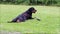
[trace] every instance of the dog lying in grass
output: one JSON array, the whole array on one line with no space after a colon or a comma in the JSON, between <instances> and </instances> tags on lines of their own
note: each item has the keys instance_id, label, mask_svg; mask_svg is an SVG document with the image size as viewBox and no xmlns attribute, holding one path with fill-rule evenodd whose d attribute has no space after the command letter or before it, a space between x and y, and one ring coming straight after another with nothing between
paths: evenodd
<instances>
[{"instance_id":1,"label":"dog lying in grass","mask_svg":"<svg viewBox=\"0 0 60 34\"><path fill-rule=\"evenodd\" d=\"M19 15L10 22L23 22L29 19L34 19L32 17L32 13L36 13L37 10L34 8L32 7L30 8L26 11L23 13Z\"/></svg>"}]
</instances>

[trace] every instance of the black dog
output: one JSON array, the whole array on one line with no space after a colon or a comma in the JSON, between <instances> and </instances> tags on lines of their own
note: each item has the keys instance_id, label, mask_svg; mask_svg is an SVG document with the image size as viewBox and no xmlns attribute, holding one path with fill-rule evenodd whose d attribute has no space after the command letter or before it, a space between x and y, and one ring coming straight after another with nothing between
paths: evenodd
<instances>
[{"instance_id":1,"label":"black dog","mask_svg":"<svg viewBox=\"0 0 60 34\"><path fill-rule=\"evenodd\" d=\"M30 19L34 19L32 17L32 13L35 13L36 12L35 8L32 7L30 8L25 12L20 15L19 15L10 22L25 22L23 21Z\"/></svg>"}]
</instances>

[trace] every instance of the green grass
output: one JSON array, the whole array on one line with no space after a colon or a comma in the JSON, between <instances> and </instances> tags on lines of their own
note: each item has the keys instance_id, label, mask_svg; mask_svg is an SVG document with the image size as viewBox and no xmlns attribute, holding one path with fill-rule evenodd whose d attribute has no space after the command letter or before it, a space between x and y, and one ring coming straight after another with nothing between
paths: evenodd
<instances>
[{"instance_id":1,"label":"green grass","mask_svg":"<svg viewBox=\"0 0 60 34\"><path fill-rule=\"evenodd\" d=\"M1 30L8 31L17 31L23 33L41 33L54 34L59 34L60 32L60 7L56 7L48 6L31 6L17 5L0 5L0 32ZM29 8L32 7L36 8L37 11L34 15L33 13L33 17L37 16L38 17L42 20L40 21L35 20L37 19L30 20L24 21L26 22L16 23L7 23L7 21L10 21L18 15L22 13L28 9Z\"/></svg>"}]
</instances>

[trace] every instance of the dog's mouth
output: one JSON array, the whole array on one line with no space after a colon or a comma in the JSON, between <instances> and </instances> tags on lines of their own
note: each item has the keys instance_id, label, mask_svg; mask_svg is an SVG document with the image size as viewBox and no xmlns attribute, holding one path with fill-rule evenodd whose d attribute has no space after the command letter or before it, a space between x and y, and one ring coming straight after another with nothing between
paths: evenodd
<instances>
[{"instance_id":1,"label":"dog's mouth","mask_svg":"<svg viewBox=\"0 0 60 34\"><path fill-rule=\"evenodd\" d=\"M37 10L33 10L32 13L36 13Z\"/></svg>"},{"instance_id":2,"label":"dog's mouth","mask_svg":"<svg viewBox=\"0 0 60 34\"><path fill-rule=\"evenodd\" d=\"M37 11L36 9L34 13L38 12Z\"/></svg>"}]
</instances>

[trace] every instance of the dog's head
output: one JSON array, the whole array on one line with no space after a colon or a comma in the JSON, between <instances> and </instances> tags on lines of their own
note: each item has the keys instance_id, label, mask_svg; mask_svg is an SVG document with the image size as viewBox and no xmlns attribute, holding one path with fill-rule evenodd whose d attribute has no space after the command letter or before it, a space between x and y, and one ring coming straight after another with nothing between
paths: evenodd
<instances>
[{"instance_id":1,"label":"dog's head","mask_svg":"<svg viewBox=\"0 0 60 34\"><path fill-rule=\"evenodd\" d=\"M36 13L37 10L34 8L32 7L27 10L33 13Z\"/></svg>"}]
</instances>

